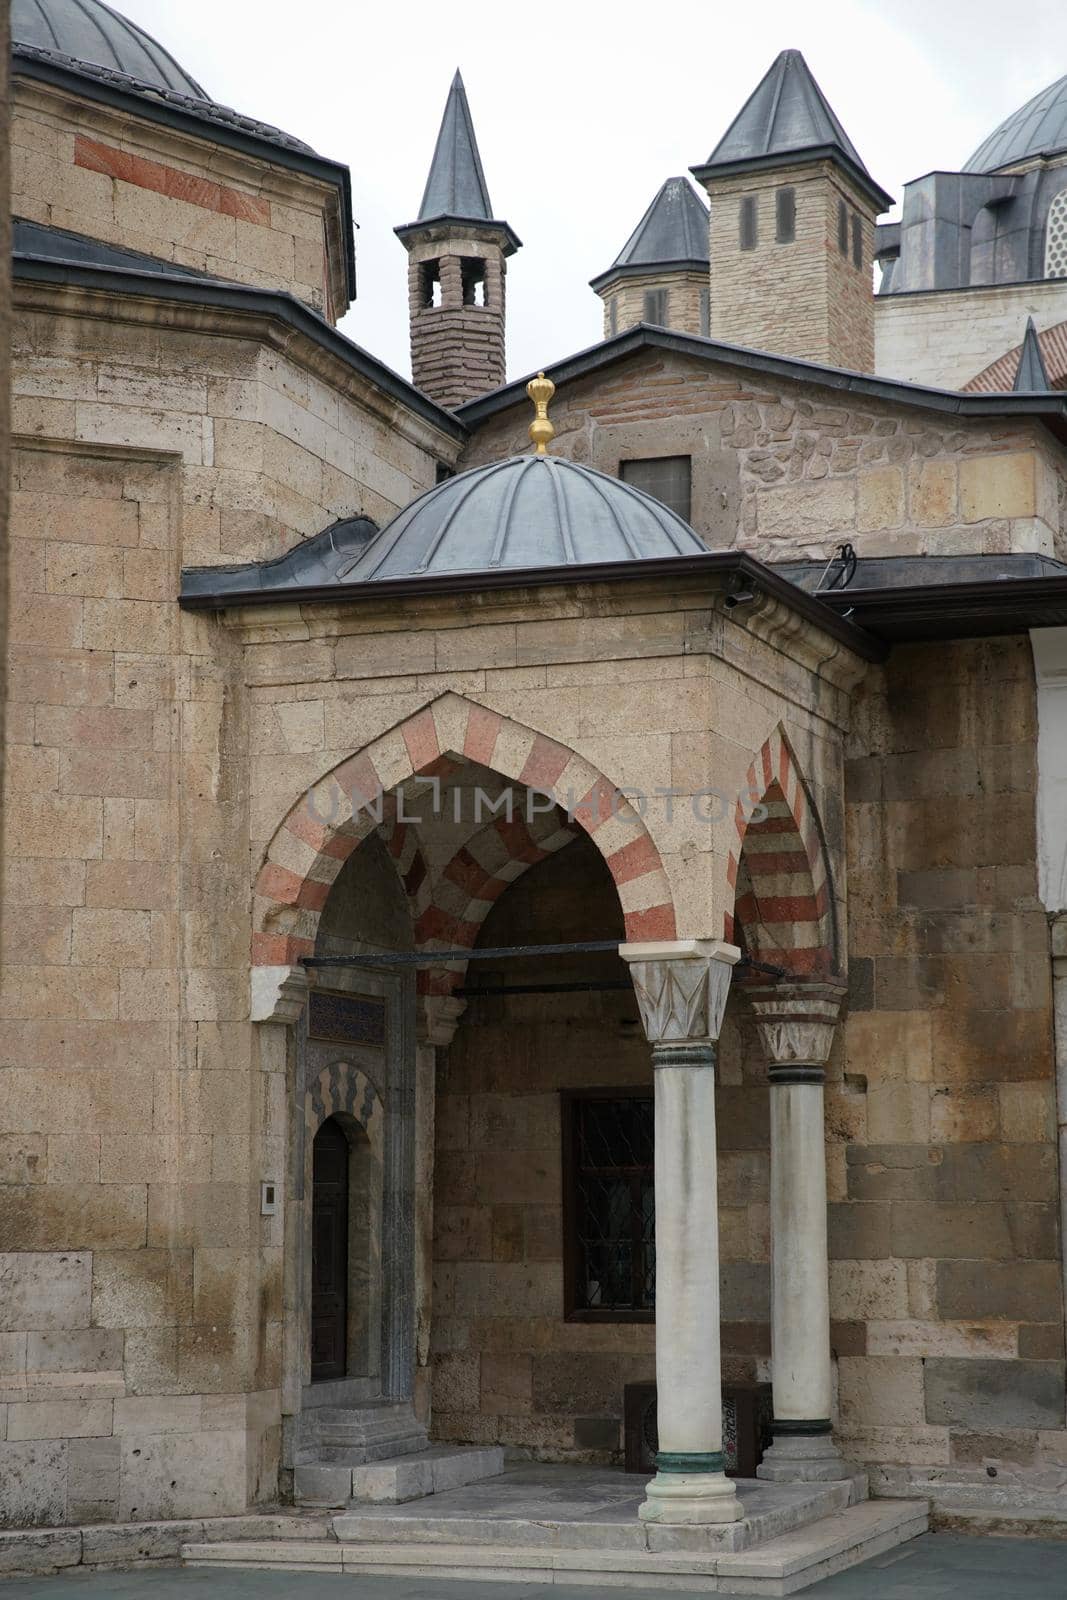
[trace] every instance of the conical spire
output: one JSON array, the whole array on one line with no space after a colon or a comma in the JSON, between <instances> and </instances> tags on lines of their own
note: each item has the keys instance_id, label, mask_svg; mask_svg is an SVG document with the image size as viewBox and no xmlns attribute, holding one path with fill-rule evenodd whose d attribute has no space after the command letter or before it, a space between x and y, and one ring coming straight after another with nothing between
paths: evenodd
<instances>
[{"instance_id":1,"label":"conical spire","mask_svg":"<svg viewBox=\"0 0 1067 1600\"><path fill-rule=\"evenodd\" d=\"M492 221L492 210L462 77L458 69L451 84L419 214L419 222L443 216L467 220Z\"/></svg>"},{"instance_id":2,"label":"conical spire","mask_svg":"<svg viewBox=\"0 0 1067 1600\"><path fill-rule=\"evenodd\" d=\"M860 156L812 74L800 50L782 50L702 167L690 169L701 178L756 163L764 167L815 152L838 157L886 208L892 199L873 182Z\"/></svg>"},{"instance_id":3,"label":"conical spire","mask_svg":"<svg viewBox=\"0 0 1067 1600\"><path fill-rule=\"evenodd\" d=\"M1013 391L1039 392L1051 390L1051 386L1041 350L1036 328L1032 316L1027 321L1024 337L1021 347L1019 363L1013 386Z\"/></svg>"},{"instance_id":4,"label":"conical spire","mask_svg":"<svg viewBox=\"0 0 1067 1600\"><path fill-rule=\"evenodd\" d=\"M689 265L708 270L708 209L699 198L686 176L670 177L658 191L635 230L616 258L609 273L625 268L634 269L668 265Z\"/></svg>"}]
</instances>

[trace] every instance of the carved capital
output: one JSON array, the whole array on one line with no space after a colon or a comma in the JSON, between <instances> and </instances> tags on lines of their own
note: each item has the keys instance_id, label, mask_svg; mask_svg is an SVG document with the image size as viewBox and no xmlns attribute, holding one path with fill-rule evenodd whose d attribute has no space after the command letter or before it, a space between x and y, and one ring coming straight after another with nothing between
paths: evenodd
<instances>
[{"instance_id":1,"label":"carved capital","mask_svg":"<svg viewBox=\"0 0 1067 1600\"><path fill-rule=\"evenodd\" d=\"M741 956L737 947L714 940L684 940L620 945L619 954L628 963L646 1035L652 1044L692 1040L718 1040L730 982L731 970Z\"/></svg>"},{"instance_id":2,"label":"carved capital","mask_svg":"<svg viewBox=\"0 0 1067 1600\"><path fill-rule=\"evenodd\" d=\"M290 1026L298 1021L307 1002L308 982L306 970L298 965L256 966L251 969L251 988L250 1019L254 1022L273 1022Z\"/></svg>"},{"instance_id":3,"label":"carved capital","mask_svg":"<svg viewBox=\"0 0 1067 1600\"><path fill-rule=\"evenodd\" d=\"M762 987L748 991L762 1044L771 1067L809 1066L824 1067L829 1056L845 990L840 985L795 983Z\"/></svg>"},{"instance_id":4,"label":"carved capital","mask_svg":"<svg viewBox=\"0 0 1067 1600\"><path fill-rule=\"evenodd\" d=\"M466 1007L466 1001L462 998L446 995L427 995L418 997L416 1016L417 1039L419 1043L445 1047L450 1044L461 1016Z\"/></svg>"}]
</instances>

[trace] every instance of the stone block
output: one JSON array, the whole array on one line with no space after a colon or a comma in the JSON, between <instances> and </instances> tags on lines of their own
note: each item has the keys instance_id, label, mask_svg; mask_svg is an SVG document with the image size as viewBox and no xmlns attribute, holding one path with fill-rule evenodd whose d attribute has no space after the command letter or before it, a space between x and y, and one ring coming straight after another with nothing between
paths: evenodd
<instances>
[{"instance_id":1,"label":"stone block","mask_svg":"<svg viewBox=\"0 0 1067 1600\"><path fill-rule=\"evenodd\" d=\"M0 1576L43 1573L47 1574L78 1565L82 1558L82 1537L80 1531L51 1528L38 1532L20 1531L0 1533Z\"/></svg>"},{"instance_id":2,"label":"stone block","mask_svg":"<svg viewBox=\"0 0 1067 1600\"><path fill-rule=\"evenodd\" d=\"M962 1323L870 1320L867 1324L867 1353L871 1355L1013 1359L1019 1353L1015 1326L1004 1323Z\"/></svg>"},{"instance_id":3,"label":"stone block","mask_svg":"<svg viewBox=\"0 0 1067 1600\"><path fill-rule=\"evenodd\" d=\"M1060 1362L929 1359L925 1364L925 1409L927 1422L983 1432L997 1432L1005 1429L1048 1428L1062 1425L1065 1402L1064 1363Z\"/></svg>"},{"instance_id":4,"label":"stone block","mask_svg":"<svg viewBox=\"0 0 1067 1600\"><path fill-rule=\"evenodd\" d=\"M68 1450L68 1517L74 1518L78 1506L107 1506L108 1510L98 1517L78 1514L79 1521L107 1520L117 1512L121 1447L119 1439L112 1437L71 1439Z\"/></svg>"},{"instance_id":5,"label":"stone block","mask_svg":"<svg viewBox=\"0 0 1067 1600\"><path fill-rule=\"evenodd\" d=\"M200 1539L203 1535L202 1525L198 1520L141 1523L126 1527L91 1527L83 1531L83 1563L87 1566L95 1565L120 1567L151 1561L177 1562L183 1545Z\"/></svg>"},{"instance_id":6,"label":"stone block","mask_svg":"<svg viewBox=\"0 0 1067 1600\"><path fill-rule=\"evenodd\" d=\"M98 1327L123 1329L167 1327L190 1318L192 1310L192 1250L145 1249L119 1252L98 1251L93 1255L92 1322Z\"/></svg>"},{"instance_id":7,"label":"stone block","mask_svg":"<svg viewBox=\"0 0 1067 1600\"><path fill-rule=\"evenodd\" d=\"M992 519L1035 516L1036 512L1036 456L1029 452L1010 452L1002 454L980 457L963 458L959 465L960 512L964 522L971 523Z\"/></svg>"},{"instance_id":8,"label":"stone block","mask_svg":"<svg viewBox=\"0 0 1067 1600\"><path fill-rule=\"evenodd\" d=\"M957 465L955 461L944 461L915 459L908 464L908 502L911 521L922 527L931 528L951 525L957 519Z\"/></svg>"},{"instance_id":9,"label":"stone block","mask_svg":"<svg viewBox=\"0 0 1067 1600\"><path fill-rule=\"evenodd\" d=\"M85 1184L57 1185L48 1185L48 1208L41 1207L34 1187L7 1189L0 1219L0 1242L7 1248L24 1248L30 1251L62 1250L64 1245L80 1248L136 1247L145 1243L146 1187L114 1184L103 1186Z\"/></svg>"},{"instance_id":10,"label":"stone block","mask_svg":"<svg viewBox=\"0 0 1067 1600\"><path fill-rule=\"evenodd\" d=\"M923 1361L917 1358L875 1357L839 1357L838 1366L840 1423L842 1432L848 1434L853 1427L908 1427L929 1420L923 1413Z\"/></svg>"},{"instance_id":11,"label":"stone block","mask_svg":"<svg viewBox=\"0 0 1067 1600\"><path fill-rule=\"evenodd\" d=\"M1058 1172L1055 1146L1049 1144L1032 1145L1020 1144L1007 1146L996 1144L962 1143L945 1146L937 1173L938 1198L965 1201L1054 1201L1058 1192Z\"/></svg>"},{"instance_id":12,"label":"stone block","mask_svg":"<svg viewBox=\"0 0 1067 1600\"><path fill-rule=\"evenodd\" d=\"M125 1521L168 1519L180 1514L187 1516L215 1516L242 1511L246 1505L245 1436L243 1432L214 1431L191 1434L127 1434L123 1439L119 1509L120 1518Z\"/></svg>"},{"instance_id":13,"label":"stone block","mask_svg":"<svg viewBox=\"0 0 1067 1600\"><path fill-rule=\"evenodd\" d=\"M860 473L857 482L857 530L863 532L898 527L904 522L904 482L901 467L888 466Z\"/></svg>"},{"instance_id":14,"label":"stone block","mask_svg":"<svg viewBox=\"0 0 1067 1600\"><path fill-rule=\"evenodd\" d=\"M901 1201L892 1204L891 1253L898 1257L970 1258L980 1260L1011 1260L1017 1251L1005 1206L993 1203L907 1202Z\"/></svg>"},{"instance_id":15,"label":"stone block","mask_svg":"<svg viewBox=\"0 0 1067 1600\"><path fill-rule=\"evenodd\" d=\"M885 1259L881 1260L836 1260L830 1263L830 1294L831 1314L836 1317L864 1322L868 1319L906 1317L909 1309L906 1263Z\"/></svg>"},{"instance_id":16,"label":"stone block","mask_svg":"<svg viewBox=\"0 0 1067 1600\"><path fill-rule=\"evenodd\" d=\"M938 1314L945 1319L981 1318L1038 1323L1059 1321L1062 1315L1062 1299L1059 1266L1053 1261L1014 1261L1006 1262L955 1260L943 1260L936 1263L936 1297Z\"/></svg>"},{"instance_id":17,"label":"stone block","mask_svg":"<svg viewBox=\"0 0 1067 1600\"><path fill-rule=\"evenodd\" d=\"M63 1522L66 1510L67 1488L67 1443L58 1440L0 1443L0 1525L17 1528L50 1527Z\"/></svg>"},{"instance_id":18,"label":"stone block","mask_svg":"<svg viewBox=\"0 0 1067 1600\"><path fill-rule=\"evenodd\" d=\"M864 1260L882 1259L896 1253L890 1246L890 1205L883 1203L863 1203L846 1202L829 1204L828 1212L829 1253L833 1260L855 1259Z\"/></svg>"},{"instance_id":19,"label":"stone block","mask_svg":"<svg viewBox=\"0 0 1067 1600\"><path fill-rule=\"evenodd\" d=\"M112 1401L81 1399L14 1403L8 1407L8 1440L48 1440L106 1436L112 1433Z\"/></svg>"},{"instance_id":20,"label":"stone block","mask_svg":"<svg viewBox=\"0 0 1067 1600\"><path fill-rule=\"evenodd\" d=\"M123 1358L123 1333L119 1330L82 1329L59 1332L30 1332L27 1342L27 1372L36 1376L31 1382L51 1374L80 1374L87 1377L94 1374L121 1373Z\"/></svg>"},{"instance_id":21,"label":"stone block","mask_svg":"<svg viewBox=\"0 0 1067 1600\"><path fill-rule=\"evenodd\" d=\"M64 1251L50 1252L26 1252L0 1254L0 1329L50 1330L88 1327L90 1322L92 1256L87 1252Z\"/></svg>"}]
</instances>

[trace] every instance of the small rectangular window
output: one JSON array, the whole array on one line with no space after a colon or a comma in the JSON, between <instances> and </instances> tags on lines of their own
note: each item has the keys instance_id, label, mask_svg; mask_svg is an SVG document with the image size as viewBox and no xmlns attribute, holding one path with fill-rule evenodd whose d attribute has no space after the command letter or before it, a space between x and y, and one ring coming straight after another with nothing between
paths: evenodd
<instances>
[{"instance_id":1,"label":"small rectangular window","mask_svg":"<svg viewBox=\"0 0 1067 1600\"><path fill-rule=\"evenodd\" d=\"M791 186L779 188L776 192L776 242L781 243L791 243L795 241L796 201L795 189Z\"/></svg>"},{"instance_id":2,"label":"small rectangular window","mask_svg":"<svg viewBox=\"0 0 1067 1600\"><path fill-rule=\"evenodd\" d=\"M858 213L853 211L851 221L852 261L856 268L861 269L863 265L863 253L862 220Z\"/></svg>"},{"instance_id":3,"label":"small rectangular window","mask_svg":"<svg viewBox=\"0 0 1067 1600\"><path fill-rule=\"evenodd\" d=\"M841 254L847 257L849 246L849 236L848 209L844 200L839 200L838 209L838 246Z\"/></svg>"},{"instance_id":4,"label":"small rectangular window","mask_svg":"<svg viewBox=\"0 0 1067 1600\"><path fill-rule=\"evenodd\" d=\"M442 303L442 289L439 260L431 260L422 263L420 268L421 282L421 299L423 307L440 307Z\"/></svg>"},{"instance_id":5,"label":"small rectangular window","mask_svg":"<svg viewBox=\"0 0 1067 1600\"><path fill-rule=\"evenodd\" d=\"M627 460L620 462L619 475L623 481L659 500L688 523L691 515L691 458L687 456L669 456L665 457Z\"/></svg>"},{"instance_id":6,"label":"small rectangular window","mask_svg":"<svg viewBox=\"0 0 1067 1600\"><path fill-rule=\"evenodd\" d=\"M654 1113L652 1093L647 1090L563 1092L563 1214L566 1318L577 1320L651 1320L655 1302Z\"/></svg>"},{"instance_id":7,"label":"small rectangular window","mask_svg":"<svg viewBox=\"0 0 1067 1600\"><path fill-rule=\"evenodd\" d=\"M608 306L608 319L610 336L616 336L618 329L618 296L612 296L609 301Z\"/></svg>"},{"instance_id":8,"label":"small rectangular window","mask_svg":"<svg viewBox=\"0 0 1067 1600\"><path fill-rule=\"evenodd\" d=\"M645 290L643 298L643 320L647 323L655 326L664 327L668 326L668 291L665 289Z\"/></svg>"},{"instance_id":9,"label":"small rectangular window","mask_svg":"<svg viewBox=\"0 0 1067 1600\"><path fill-rule=\"evenodd\" d=\"M758 244L757 196L749 195L741 198L739 212L739 243L742 251L754 250Z\"/></svg>"},{"instance_id":10,"label":"small rectangular window","mask_svg":"<svg viewBox=\"0 0 1067 1600\"><path fill-rule=\"evenodd\" d=\"M699 290L699 330L702 337L710 337L710 288L704 287Z\"/></svg>"},{"instance_id":11,"label":"small rectangular window","mask_svg":"<svg viewBox=\"0 0 1067 1600\"><path fill-rule=\"evenodd\" d=\"M485 307L488 303L486 272L486 264L484 259L463 257L461 261L461 273L463 305Z\"/></svg>"}]
</instances>

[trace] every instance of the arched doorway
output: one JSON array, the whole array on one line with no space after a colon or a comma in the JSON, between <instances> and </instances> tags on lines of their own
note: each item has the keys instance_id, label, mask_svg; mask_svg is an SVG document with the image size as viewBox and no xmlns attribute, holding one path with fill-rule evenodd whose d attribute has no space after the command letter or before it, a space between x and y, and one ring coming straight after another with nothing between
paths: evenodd
<instances>
[{"instance_id":1,"label":"arched doorway","mask_svg":"<svg viewBox=\"0 0 1067 1600\"><path fill-rule=\"evenodd\" d=\"M311 1316L311 1380L315 1382L345 1377L347 1365L349 1242L349 1143L337 1119L330 1117L320 1127L313 1143L312 1293Z\"/></svg>"}]
</instances>

